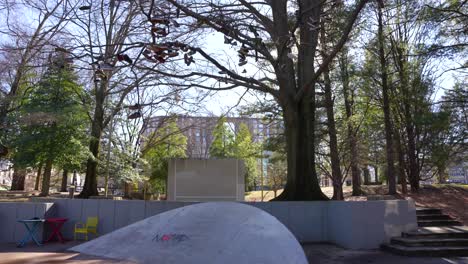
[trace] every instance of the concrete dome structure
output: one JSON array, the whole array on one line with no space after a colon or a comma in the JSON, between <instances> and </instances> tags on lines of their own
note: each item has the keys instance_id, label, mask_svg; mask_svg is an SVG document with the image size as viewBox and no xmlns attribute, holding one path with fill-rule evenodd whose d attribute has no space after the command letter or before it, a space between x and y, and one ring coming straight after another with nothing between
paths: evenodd
<instances>
[{"instance_id":1,"label":"concrete dome structure","mask_svg":"<svg viewBox=\"0 0 468 264\"><path fill-rule=\"evenodd\" d=\"M211 202L191 205L179 208L153 216L72 248L70 250L90 255L123 260L129 260L138 263L175 263L180 264L189 263L194 264L219 263L226 264L253 263L282 264L287 263L304 264L308 263L302 248L292 233L273 216L257 208L244 204L232 202Z\"/></svg>"}]
</instances>

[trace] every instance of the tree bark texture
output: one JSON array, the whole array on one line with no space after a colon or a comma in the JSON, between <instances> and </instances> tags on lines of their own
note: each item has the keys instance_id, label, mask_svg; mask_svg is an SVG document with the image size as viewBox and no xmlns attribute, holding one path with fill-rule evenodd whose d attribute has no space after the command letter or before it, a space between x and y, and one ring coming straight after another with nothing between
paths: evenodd
<instances>
[{"instance_id":1,"label":"tree bark texture","mask_svg":"<svg viewBox=\"0 0 468 264\"><path fill-rule=\"evenodd\" d=\"M23 190L25 189L25 185L26 171L27 170L15 167L14 168L13 176L12 178L12 182L10 190L14 191L15 190Z\"/></svg>"},{"instance_id":2,"label":"tree bark texture","mask_svg":"<svg viewBox=\"0 0 468 264\"><path fill-rule=\"evenodd\" d=\"M332 86L330 76L330 70L328 65L323 72L324 82L324 96L327 118L327 124L329 140L330 155L332 175L333 191L333 195L332 199L337 200L343 200L344 198L342 186L342 175L340 166L340 162L337 137L336 124L334 116L334 103L332 91ZM326 58L327 50L326 44L327 42L325 28L325 24L322 19L321 26L320 34L321 40L321 48L322 58Z\"/></svg>"},{"instance_id":3,"label":"tree bark texture","mask_svg":"<svg viewBox=\"0 0 468 264\"><path fill-rule=\"evenodd\" d=\"M327 123L329 139L329 143L331 164L332 173L333 189L333 200L344 200L342 185L342 176L340 164L337 135L335 118L334 117L334 102L332 96L332 92L331 83L329 75L329 71L328 66L324 73L324 85L325 89L324 93L327 117Z\"/></svg>"},{"instance_id":4,"label":"tree bark texture","mask_svg":"<svg viewBox=\"0 0 468 264\"><path fill-rule=\"evenodd\" d=\"M407 180L405 171L405 167L404 152L402 146L400 134L398 131L395 131L395 139L398 157L398 176L400 183L402 187L402 192L403 194L407 194Z\"/></svg>"},{"instance_id":5,"label":"tree bark texture","mask_svg":"<svg viewBox=\"0 0 468 264\"><path fill-rule=\"evenodd\" d=\"M311 82L313 76L315 55L319 34L318 28L307 26L307 21L316 21L319 27L321 4L314 1L299 0L299 10L301 14L300 41L299 56L297 68L297 81L293 61L288 55L290 51L288 44L291 38L288 23L287 1L283 0L271 1L274 25L276 32L275 40L278 53L278 64L275 69L280 87L280 96L279 100L284 112L285 132L287 153L288 175L284 191L274 200L328 200L321 190L317 176L315 164L315 84L311 84L311 86L303 96L296 98L296 94L300 87L304 87Z\"/></svg>"},{"instance_id":6,"label":"tree bark texture","mask_svg":"<svg viewBox=\"0 0 468 264\"><path fill-rule=\"evenodd\" d=\"M43 196L48 196L49 194L50 185L50 181L52 169L52 160L47 160L45 165L43 177L42 182L42 186L40 195Z\"/></svg>"},{"instance_id":7,"label":"tree bark texture","mask_svg":"<svg viewBox=\"0 0 468 264\"><path fill-rule=\"evenodd\" d=\"M69 171L66 169L64 169L63 172L61 184L60 192L67 192L68 179L68 175Z\"/></svg>"},{"instance_id":8,"label":"tree bark texture","mask_svg":"<svg viewBox=\"0 0 468 264\"><path fill-rule=\"evenodd\" d=\"M385 51L384 47L385 45L384 35L383 28L384 30L383 19L383 11L384 5L383 0L378 0L378 28L379 50L380 66L381 70L382 90L383 100L384 122L385 127L386 149L386 157L387 169L386 174L388 182L388 193L392 195L396 194L396 185L394 163L394 155L393 138L392 133L393 129L391 119L391 113L389 93L388 82L387 63Z\"/></svg>"},{"instance_id":9,"label":"tree bark texture","mask_svg":"<svg viewBox=\"0 0 468 264\"><path fill-rule=\"evenodd\" d=\"M379 168L378 166L374 166L375 177L376 181L377 184L381 184L381 183L379 179Z\"/></svg>"},{"instance_id":10,"label":"tree bark texture","mask_svg":"<svg viewBox=\"0 0 468 264\"><path fill-rule=\"evenodd\" d=\"M34 190L39 190L41 178L42 169L43 169L42 163L38 166L37 173L35 183Z\"/></svg>"},{"instance_id":11,"label":"tree bark texture","mask_svg":"<svg viewBox=\"0 0 468 264\"><path fill-rule=\"evenodd\" d=\"M364 185L370 185L371 181L370 183L370 174L368 166L366 165L367 166L363 167L362 172L363 170Z\"/></svg>"},{"instance_id":12,"label":"tree bark texture","mask_svg":"<svg viewBox=\"0 0 468 264\"><path fill-rule=\"evenodd\" d=\"M97 174L98 160L100 149L100 144L104 127L104 110L105 92L108 86L108 82L103 80L101 83L96 86L96 102L94 114L92 123L91 132L91 139L89 147L90 152L93 154L93 157L88 159L87 163L85 181L82 191L78 197L83 198L87 198L91 196L98 196L97 183Z\"/></svg>"},{"instance_id":13,"label":"tree bark texture","mask_svg":"<svg viewBox=\"0 0 468 264\"><path fill-rule=\"evenodd\" d=\"M352 119L353 115L353 109L354 101L352 91L350 91L348 71L347 70L347 58L345 58L346 54L342 55L342 62L340 63L342 80L344 101L345 105L346 118L347 126L348 140L350 151L350 157L352 180L352 196L359 196L362 194L361 187L361 178L360 176L361 172L359 168L359 155L358 150L357 137L353 123Z\"/></svg>"}]
</instances>

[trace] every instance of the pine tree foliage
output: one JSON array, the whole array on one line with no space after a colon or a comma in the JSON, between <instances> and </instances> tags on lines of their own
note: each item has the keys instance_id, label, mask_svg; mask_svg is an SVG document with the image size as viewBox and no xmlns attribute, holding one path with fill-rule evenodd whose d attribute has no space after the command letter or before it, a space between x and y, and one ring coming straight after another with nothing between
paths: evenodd
<instances>
[{"instance_id":1,"label":"pine tree foliage","mask_svg":"<svg viewBox=\"0 0 468 264\"><path fill-rule=\"evenodd\" d=\"M14 163L21 167L34 166L42 162L56 165L64 168L77 169L88 156L88 152L85 145L87 140L87 116L80 99L83 92L82 87L78 84L76 75L70 67L62 64L59 60L52 63L42 77L39 83L31 88L27 96L22 99L22 105L17 124L17 132L14 136ZM44 195L48 195L48 190L42 190ZM43 185L44 189L49 187Z\"/></svg>"}]
</instances>

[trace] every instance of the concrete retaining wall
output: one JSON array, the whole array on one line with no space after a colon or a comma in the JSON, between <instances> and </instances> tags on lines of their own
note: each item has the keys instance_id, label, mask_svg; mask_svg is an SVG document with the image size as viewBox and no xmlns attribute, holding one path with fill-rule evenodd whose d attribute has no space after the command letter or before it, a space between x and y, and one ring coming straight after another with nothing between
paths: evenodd
<instances>
[{"instance_id":1,"label":"concrete retaining wall","mask_svg":"<svg viewBox=\"0 0 468 264\"><path fill-rule=\"evenodd\" d=\"M23 224L18 222L18 220L30 219L35 217L42 218L53 217L56 213L53 207L53 203L25 202L13 203L15 202L0 202L0 242L17 242L21 240L27 232L26 228ZM37 232L37 238L44 238L45 234L43 231L43 225L40 225Z\"/></svg>"},{"instance_id":2,"label":"concrete retaining wall","mask_svg":"<svg viewBox=\"0 0 468 264\"><path fill-rule=\"evenodd\" d=\"M353 249L365 249L378 248L380 244L389 241L390 237L399 236L401 232L414 230L417 228L414 201L396 200L387 200L385 201L350 202L333 201L327 202L273 202L257 203L245 202L273 215L287 227L296 237L301 242L332 242L343 247ZM121 201L107 200L55 199L53 211L56 216L69 218L63 229L64 237L73 238L73 227L76 222L85 222L88 216L99 216L99 222L98 233L104 234L148 217L173 209L194 203L188 202L150 201ZM0 232L0 240L12 242L11 236L4 238Z\"/></svg>"},{"instance_id":3,"label":"concrete retaining wall","mask_svg":"<svg viewBox=\"0 0 468 264\"><path fill-rule=\"evenodd\" d=\"M245 178L245 167L243 161L236 159L180 159L178 158L169 160L168 168L167 195L168 201L199 201L244 201L245 193L244 176Z\"/></svg>"}]
</instances>

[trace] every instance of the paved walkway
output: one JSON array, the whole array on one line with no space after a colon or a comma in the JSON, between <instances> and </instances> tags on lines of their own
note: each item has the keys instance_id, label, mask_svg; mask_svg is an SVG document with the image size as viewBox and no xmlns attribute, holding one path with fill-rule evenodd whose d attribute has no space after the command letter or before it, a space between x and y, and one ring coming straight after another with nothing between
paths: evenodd
<instances>
[{"instance_id":1,"label":"paved walkway","mask_svg":"<svg viewBox=\"0 0 468 264\"><path fill-rule=\"evenodd\" d=\"M399 256L378 250L369 250L363 251L359 250L346 250L330 244L305 244L303 247L310 264L316 263L323 264L468 264L468 257L462 258L432 258L410 257Z\"/></svg>"},{"instance_id":2,"label":"paved walkway","mask_svg":"<svg viewBox=\"0 0 468 264\"><path fill-rule=\"evenodd\" d=\"M468 257L464 258L420 258L396 256L379 250L358 251L356 250L345 250L336 246L328 244L308 244L303 246L310 264L409 264L468 264ZM71 241L64 244L58 243L48 243L41 247L31 244L29 244L23 248L17 248L15 244L11 243L0 243L0 263L5 264L49 264L53 263L80 264L102 264L106 263L117 264L131 264L127 261L117 261L65 251L69 248L78 244L80 242Z\"/></svg>"},{"instance_id":3,"label":"paved walkway","mask_svg":"<svg viewBox=\"0 0 468 264\"><path fill-rule=\"evenodd\" d=\"M47 243L40 247L30 243L22 248L17 248L15 243L0 243L0 263L5 264L53 264L57 263L76 264L102 264L106 263L117 264L131 264L131 262L125 261L118 261L70 252L66 251L67 249L80 243L75 241L70 241L64 244L62 244L57 242Z\"/></svg>"}]
</instances>

